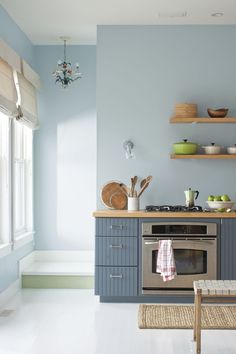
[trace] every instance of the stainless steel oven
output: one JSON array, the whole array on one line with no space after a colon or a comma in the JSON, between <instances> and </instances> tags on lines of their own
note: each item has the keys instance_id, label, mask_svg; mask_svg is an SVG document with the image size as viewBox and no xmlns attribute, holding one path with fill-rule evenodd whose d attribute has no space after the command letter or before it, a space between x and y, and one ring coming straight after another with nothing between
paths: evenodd
<instances>
[{"instance_id":1,"label":"stainless steel oven","mask_svg":"<svg viewBox=\"0 0 236 354\"><path fill-rule=\"evenodd\" d=\"M217 279L217 223L183 222L164 222L152 223L142 223L142 292L145 294L163 293L164 289L166 293L173 292L185 292L193 289L193 280ZM171 239L173 248L177 272L175 279L167 282L163 281L159 273L156 272L156 266L159 244L159 240L164 240Z\"/></svg>"}]
</instances>

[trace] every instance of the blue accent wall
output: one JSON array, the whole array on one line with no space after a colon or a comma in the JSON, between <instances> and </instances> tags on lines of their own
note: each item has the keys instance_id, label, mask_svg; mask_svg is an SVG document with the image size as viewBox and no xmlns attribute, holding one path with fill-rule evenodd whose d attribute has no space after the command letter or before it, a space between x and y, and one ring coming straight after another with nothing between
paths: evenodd
<instances>
[{"instance_id":1,"label":"blue accent wall","mask_svg":"<svg viewBox=\"0 0 236 354\"><path fill-rule=\"evenodd\" d=\"M0 35L3 40L11 47L34 68L35 67L34 52L34 47L31 42L25 34L11 18L4 8L0 4Z\"/></svg>"},{"instance_id":2,"label":"blue accent wall","mask_svg":"<svg viewBox=\"0 0 236 354\"><path fill-rule=\"evenodd\" d=\"M172 144L186 138L201 145L208 145L212 142L225 146L233 146L236 142L236 124L202 124L169 124L169 119L174 113L174 107L176 103L190 102L197 103L200 116L206 116L208 107L218 108L228 107L230 116L236 116L236 48L235 44L236 26L99 26L97 37L97 129L98 133L97 183L98 187L97 204L99 208L103 208L99 195L100 188L109 180L117 180L130 184L130 177L134 175L141 177L153 174L154 180L141 197L141 208L148 204L184 204L184 190L190 188L201 191L197 202L204 206L208 194L229 194L232 200L236 200L235 178L236 174L236 160L170 160ZM122 144L127 139L133 140L136 159L126 160Z\"/></svg>"},{"instance_id":3,"label":"blue accent wall","mask_svg":"<svg viewBox=\"0 0 236 354\"><path fill-rule=\"evenodd\" d=\"M32 44L11 18L9 16L0 4L0 35L2 39L6 42L22 57L34 68L34 48ZM28 244L13 252L8 256L0 258L0 293L4 290L12 283L17 280L18 276L18 261L32 251L34 247L33 242Z\"/></svg>"},{"instance_id":4,"label":"blue accent wall","mask_svg":"<svg viewBox=\"0 0 236 354\"><path fill-rule=\"evenodd\" d=\"M42 89L39 93L38 100L40 128L35 135L35 163L34 180L35 192L34 196L35 208L36 249L43 250L90 250L94 248L94 227L92 213L96 206L96 102L95 98L96 82L96 46L90 45L67 46L67 58L73 65L78 61L83 77L74 82L66 90L56 85L52 73L59 59L63 59L63 45L59 46L35 46L37 72L39 73L42 83Z\"/></svg>"}]
</instances>

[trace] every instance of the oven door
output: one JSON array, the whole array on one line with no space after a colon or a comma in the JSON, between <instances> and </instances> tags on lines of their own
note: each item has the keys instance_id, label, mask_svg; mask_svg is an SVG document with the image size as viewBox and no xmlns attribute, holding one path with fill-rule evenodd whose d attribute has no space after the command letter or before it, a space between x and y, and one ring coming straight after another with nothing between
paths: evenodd
<instances>
[{"instance_id":1,"label":"oven door","mask_svg":"<svg viewBox=\"0 0 236 354\"><path fill-rule=\"evenodd\" d=\"M166 282L163 281L161 275L156 272L156 266L159 243L158 239L153 237L143 237L142 244L142 283L143 293L153 293L154 291L163 289L188 290L193 288L193 281L198 280L217 279L216 263L217 255L216 238L201 238L193 237L189 238L183 237L177 237L173 239L172 243L177 272L176 276L173 280ZM163 237L160 239L170 239L170 237Z\"/></svg>"}]
</instances>

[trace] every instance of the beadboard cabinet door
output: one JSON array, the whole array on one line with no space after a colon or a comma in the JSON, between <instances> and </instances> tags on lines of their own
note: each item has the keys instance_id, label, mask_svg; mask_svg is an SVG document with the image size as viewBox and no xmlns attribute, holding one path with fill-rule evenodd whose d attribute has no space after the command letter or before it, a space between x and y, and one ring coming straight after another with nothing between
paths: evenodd
<instances>
[{"instance_id":1,"label":"beadboard cabinet door","mask_svg":"<svg viewBox=\"0 0 236 354\"><path fill-rule=\"evenodd\" d=\"M96 266L95 275L96 273L95 282L95 294L102 296L137 296L137 290L138 286L137 281L137 267L102 267Z\"/></svg>"},{"instance_id":2,"label":"beadboard cabinet door","mask_svg":"<svg viewBox=\"0 0 236 354\"><path fill-rule=\"evenodd\" d=\"M221 230L220 253L220 261L221 279L224 280L236 280L236 219L222 219Z\"/></svg>"},{"instance_id":3,"label":"beadboard cabinet door","mask_svg":"<svg viewBox=\"0 0 236 354\"><path fill-rule=\"evenodd\" d=\"M129 237L125 236L121 237L105 237L99 236L101 237L96 237L95 250L95 264L102 266L137 266L137 237Z\"/></svg>"},{"instance_id":4,"label":"beadboard cabinet door","mask_svg":"<svg viewBox=\"0 0 236 354\"><path fill-rule=\"evenodd\" d=\"M137 218L97 218L96 221L96 236L137 236L138 230L138 222Z\"/></svg>"}]
</instances>

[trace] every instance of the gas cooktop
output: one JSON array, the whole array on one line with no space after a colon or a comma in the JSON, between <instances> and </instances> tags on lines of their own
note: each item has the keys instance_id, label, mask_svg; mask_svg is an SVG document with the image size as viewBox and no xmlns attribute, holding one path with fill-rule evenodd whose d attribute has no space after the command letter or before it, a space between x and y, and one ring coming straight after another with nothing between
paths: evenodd
<instances>
[{"instance_id":1,"label":"gas cooktop","mask_svg":"<svg viewBox=\"0 0 236 354\"><path fill-rule=\"evenodd\" d=\"M146 212L203 212L203 210L201 206L186 207L187 206L179 205L149 205L145 207Z\"/></svg>"}]
</instances>

